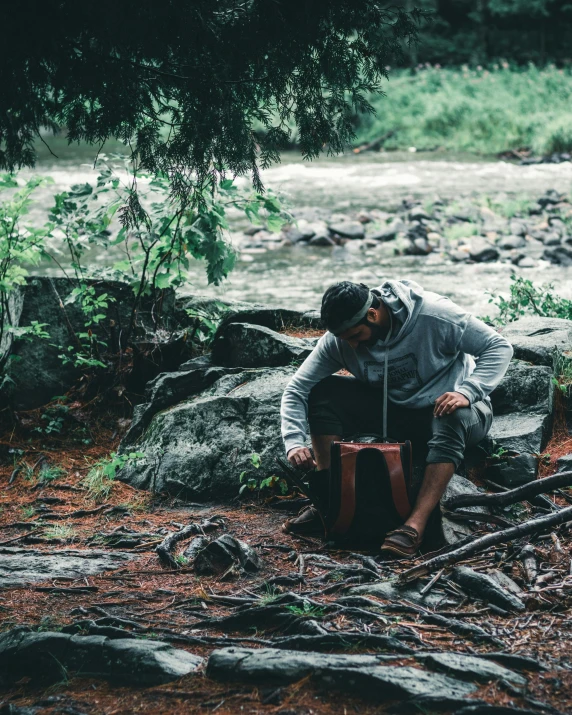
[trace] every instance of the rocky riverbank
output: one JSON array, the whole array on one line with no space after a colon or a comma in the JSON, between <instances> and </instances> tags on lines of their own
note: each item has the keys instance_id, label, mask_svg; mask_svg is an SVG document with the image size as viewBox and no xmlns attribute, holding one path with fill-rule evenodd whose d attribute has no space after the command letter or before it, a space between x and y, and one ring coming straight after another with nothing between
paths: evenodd
<instances>
[{"instance_id":1,"label":"rocky riverbank","mask_svg":"<svg viewBox=\"0 0 572 715\"><path fill-rule=\"evenodd\" d=\"M572 266L572 205L565 194L550 190L535 200L522 202L506 202L437 199L423 202L405 198L392 212L374 209L334 214L326 210L309 208L294 210L295 224L288 224L278 233L273 233L260 226L251 227L235 238L242 253L263 251L292 246L342 247L346 250L378 254L380 258L407 255L436 257L454 262L502 262L525 268L533 268L541 261L564 266Z\"/></svg>"}]
</instances>

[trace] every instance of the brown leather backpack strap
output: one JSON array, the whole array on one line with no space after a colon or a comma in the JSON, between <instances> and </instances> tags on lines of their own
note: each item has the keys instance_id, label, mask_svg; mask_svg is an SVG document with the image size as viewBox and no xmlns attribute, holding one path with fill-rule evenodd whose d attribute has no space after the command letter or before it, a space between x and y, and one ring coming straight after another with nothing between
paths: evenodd
<instances>
[{"instance_id":1,"label":"brown leather backpack strap","mask_svg":"<svg viewBox=\"0 0 572 715\"><path fill-rule=\"evenodd\" d=\"M340 509L336 520L329 531L335 534L343 534L347 532L353 521L356 507L355 488L356 461L359 449L363 445L355 445L350 443L340 445L341 474L340 495Z\"/></svg>"},{"instance_id":2,"label":"brown leather backpack strap","mask_svg":"<svg viewBox=\"0 0 572 715\"><path fill-rule=\"evenodd\" d=\"M400 517L405 520L410 516L412 509L409 499L406 480L406 475L404 474L399 445L391 445L392 449L385 445L386 448L382 450L384 454L389 473L391 487L394 505Z\"/></svg>"}]
</instances>

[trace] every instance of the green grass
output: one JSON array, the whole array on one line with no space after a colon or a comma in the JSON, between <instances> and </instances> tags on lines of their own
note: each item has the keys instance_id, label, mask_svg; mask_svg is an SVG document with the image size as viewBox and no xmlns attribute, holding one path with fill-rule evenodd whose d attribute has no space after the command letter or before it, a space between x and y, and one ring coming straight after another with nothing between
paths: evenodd
<instances>
[{"instance_id":1,"label":"green grass","mask_svg":"<svg viewBox=\"0 0 572 715\"><path fill-rule=\"evenodd\" d=\"M65 524L57 524L51 526L44 531L44 537L48 539L57 539L65 541L72 541L77 535L77 531L73 526Z\"/></svg>"},{"instance_id":2,"label":"green grass","mask_svg":"<svg viewBox=\"0 0 572 715\"><path fill-rule=\"evenodd\" d=\"M361 115L357 118L358 144L371 141L390 131L395 132L384 144L385 149L407 149L414 146L418 151L441 149L484 154L494 154L513 149L529 148L540 155L572 150L572 72L568 69L558 69L551 65L541 69L531 64L525 69L511 68L504 62L481 70L465 67L458 69L427 68L412 74L408 71L392 71L384 89L386 96L375 96L370 99L377 111L377 116Z\"/></svg>"},{"instance_id":3,"label":"green grass","mask_svg":"<svg viewBox=\"0 0 572 715\"><path fill-rule=\"evenodd\" d=\"M477 225L466 222L460 224L456 224L447 227L443 230L443 234L446 240L451 241L457 240L475 235L479 233L479 229Z\"/></svg>"}]
</instances>

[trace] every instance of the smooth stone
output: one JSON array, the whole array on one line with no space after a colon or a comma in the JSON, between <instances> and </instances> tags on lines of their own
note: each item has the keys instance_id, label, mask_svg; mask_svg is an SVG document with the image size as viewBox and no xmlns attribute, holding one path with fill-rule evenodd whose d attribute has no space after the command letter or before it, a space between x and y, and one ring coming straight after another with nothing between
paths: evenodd
<instances>
[{"instance_id":1,"label":"smooth stone","mask_svg":"<svg viewBox=\"0 0 572 715\"><path fill-rule=\"evenodd\" d=\"M549 248L545 250L542 257L546 260L554 264L566 267L572 266L572 247L562 246L558 246L554 248Z\"/></svg>"},{"instance_id":2,"label":"smooth stone","mask_svg":"<svg viewBox=\"0 0 572 715\"><path fill-rule=\"evenodd\" d=\"M554 352L563 353L567 351L572 351L572 320L557 318L546 318L534 316L526 316L503 327L500 332L513 346L515 357L538 365L544 365L552 367L554 358Z\"/></svg>"},{"instance_id":3,"label":"smooth stone","mask_svg":"<svg viewBox=\"0 0 572 715\"><path fill-rule=\"evenodd\" d=\"M418 221L423 220L431 220L432 217L420 206L412 209L409 213L409 219Z\"/></svg>"},{"instance_id":4,"label":"smooth stone","mask_svg":"<svg viewBox=\"0 0 572 715\"><path fill-rule=\"evenodd\" d=\"M517 265L522 268L535 268L539 265L534 259L529 256L524 256L518 260Z\"/></svg>"},{"instance_id":5,"label":"smooth stone","mask_svg":"<svg viewBox=\"0 0 572 715\"><path fill-rule=\"evenodd\" d=\"M346 238L354 239L363 238L365 235L363 224L359 222L343 222L339 223L334 223L329 225L330 232Z\"/></svg>"},{"instance_id":6,"label":"smooth stone","mask_svg":"<svg viewBox=\"0 0 572 715\"><path fill-rule=\"evenodd\" d=\"M39 551L25 548L4 546L0 548L0 587L11 587L61 578L72 579L78 579L121 568L136 557L131 554L117 551L113 552L94 550L75 550Z\"/></svg>"},{"instance_id":7,"label":"smooth stone","mask_svg":"<svg viewBox=\"0 0 572 715\"><path fill-rule=\"evenodd\" d=\"M472 240L469 246L469 254L471 259L477 262L488 262L496 260L500 256L498 249L482 238L477 238Z\"/></svg>"},{"instance_id":8,"label":"smooth stone","mask_svg":"<svg viewBox=\"0 0 572 715\"><path fill-rule=\"evenodd\" d=\"M521 221L513 219L509 224L510 232L516 236L519 237L525 236L527 232L527 227L525 223Z\"/></svg>"},{"instance_id":9,"label":"smooth stone","mask_svg":"<svg viewBox=\"0 0 572 715\"><path fill-rule=\"evenodd\" d=\"M451 579L465 591L474 597L485 600L505 610L521 612L525 610L525 605L522 600L498 583L499 582L487 574L475 571L469 567L463 566L455 566L451 573Z\"/></svg>"},{"instance_id":10,"label":"smooth stone","mask_svg":"<svg viewBox=\"0 0 572 715\"><path fill-rule=\"evenodd\" d=\"M524 235L511 235L507 236L502 236L497 245L502 249L507 250L522 248L527 244L523 236Z\"/></svg>"},{"instance_id":11,"label":"smooth stone","mask_svg":"<svg viewBox=\"0 0 572 715\"><path fill-rule=\"evenodd\" d=\"M322 247L326 247L335 246L336 242L333 239L326 235L318 235L309 240L309 245Z\"/></svg>"}]
</instances>

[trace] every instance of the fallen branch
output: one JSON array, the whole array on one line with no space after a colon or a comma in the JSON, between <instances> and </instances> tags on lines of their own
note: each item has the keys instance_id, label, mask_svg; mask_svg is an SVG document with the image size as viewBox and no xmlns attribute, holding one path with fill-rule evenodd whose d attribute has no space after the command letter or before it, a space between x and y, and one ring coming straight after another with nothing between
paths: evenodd
<instances>
[{"instance_id":1,"label":"fallen branch","mask_svg":"<svg viewBox=\"0 0 572 715\"><path fill-rule=\"evenodd\" d=\"M454 509L471 506L507 506L564 486L572 486L572 471L567 471L528 483L522 486L497 494L463 494L449 498L443 504L446 509Z\"/></svg>"},{"instance_id":2,"label":"fallen branch","mask_svg":"<svg viewBox=\"0 0 572 715\"><path fill-rule=\"evenodd\" d=\"M568 507L557 512L531 520L513 527L483 536L449 553L437 556L407 570L398 577L401 583L413 581L438 569L451 565L485 550L490 547L527 535L537 531L542 531L549 527L567 522L572 521L572 507Z\"/></svg>"},{"instance_id":3,"label":"fallen branch","mask_svg":"<svg viewBox=\"0 0 572 715\"><path fill-rule=\"evenodd\" d=\"M174 533L168 534L155 550L162 564L172 569L179 569L181 566L172 555L172 551L177 543L197 534L203 534L207 531L221 527L221 520L215 516L205 520L200 524L190 524L179 531Z\"/></svg>"}]
</instances>

